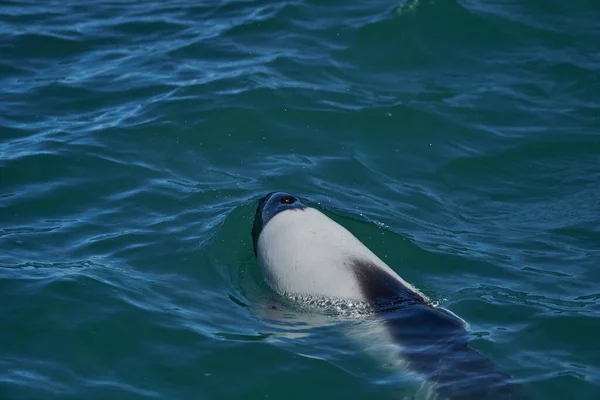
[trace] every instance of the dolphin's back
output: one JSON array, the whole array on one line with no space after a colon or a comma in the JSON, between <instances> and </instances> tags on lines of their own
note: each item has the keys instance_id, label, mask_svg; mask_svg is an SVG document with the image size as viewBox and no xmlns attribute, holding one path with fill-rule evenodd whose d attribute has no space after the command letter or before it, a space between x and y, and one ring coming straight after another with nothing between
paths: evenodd
<instances>
[{"instance_id":1,"label":"dolphin's back","mask_svg":"<svg viewBox=\"0 0 600 400\"><path fill-rule=\"evenodd\" d=\"M510 377L499 370L493 361L468 345L468 334L462 321L442 310L423 303L411 303L394 310L380 310L377 316L382 319L393 340L401 346L403 356L410 363L410 368L437 384L437 393L442 399L455 400L526 400L518 391L518 386L512 382Z\"/></svg>"}]
</instances>

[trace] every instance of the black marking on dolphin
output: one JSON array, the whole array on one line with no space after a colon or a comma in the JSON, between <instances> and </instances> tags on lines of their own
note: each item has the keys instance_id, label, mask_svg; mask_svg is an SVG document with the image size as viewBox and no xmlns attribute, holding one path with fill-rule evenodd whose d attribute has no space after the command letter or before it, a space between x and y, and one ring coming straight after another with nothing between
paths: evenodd
<instances>
[{"instance_id":1,"label":"black marking on dolphin","mask_svg":"<svg viewBox=\"0 0 600 400\"><path fill-rule=\"evenodd\" d=\"M425 301L419 294L409 289L387 272L369 261L355 258L349 260L347 265L349 266L354 274L362 292L369 302L373 303L384 302L389 304L390 301L397 302L401 302L410 301L422 303Z\"/></svg>"},{"instance_id":2,"label":"black marking on dolphin","mask_svg":"<svg viewBox=\"0 0 600 400\"><path fill-rule=\"evenodd\" d=\"M443 398L455 400L525 400L523 396L516 391L516 385L512 384L509 376L499 371L492 361L468 345L468 334L462 321L444 310L426 303L425 299L405 286L386 271L365 260L352 259L349 263L357 279L360 289L368 300L375 305L375 315L383 322L393 338L403 349L402 354L408 361L412 369L438 384L437 392Z\"/></svg>"},{"instance_id":3,"label":"black marking on dolphin","mask_svg":"<svg viewBox=\"0 0 600 400\"><path fill-rule=\"evenodd\" d=\"M257 242L261 232L264 226L262 215L262 211L266 202L274 192L271 192L259 199L258 204L256 211L253 225L252 229L251 234L253 241L253 245L255 256L257 256Z\"/></svg>"}]
</instances>

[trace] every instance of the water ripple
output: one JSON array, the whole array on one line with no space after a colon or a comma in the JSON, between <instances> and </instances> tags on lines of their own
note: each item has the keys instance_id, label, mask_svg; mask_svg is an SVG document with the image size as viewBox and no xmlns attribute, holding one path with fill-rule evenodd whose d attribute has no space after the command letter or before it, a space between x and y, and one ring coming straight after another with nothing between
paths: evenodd
<instances>
[{"instance_id":1,"label":"water ripple","mask_svg":"<svg viewBox=\"0 0 600 400\"><path fill-rule=\"evenodd\" d=\"M588 353L598 332L598 214L599 175L598 118L598 9L585 2L559 3L532 1L424 0L333 3L308 0L270 2L225 0L215 3L102 1L91 4L70 1L46 3L8 0L0 6L0 95L0 282L5 326L0 354L2 392L13 398L272 397L291 398L289 390L308 384L316 397L330 397L333 386L340 396L383 397L397 389L413 396L415 383L377 372L339 337L339 327L319 328L285 319L277 329L265 322L272 300L254 261L249 233L257 198L268 191L282 189L300 194L351 229L407 279L472 323L474 343L522 380L540 399L597 393L599 371ZM269 371L263 378L247 371Z\"/></svg>"}]
</instances>

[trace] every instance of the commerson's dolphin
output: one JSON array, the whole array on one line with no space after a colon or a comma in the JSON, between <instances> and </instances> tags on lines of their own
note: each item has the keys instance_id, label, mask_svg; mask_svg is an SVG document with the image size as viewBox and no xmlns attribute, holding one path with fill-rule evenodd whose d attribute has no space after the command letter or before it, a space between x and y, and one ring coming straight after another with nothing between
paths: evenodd
<instances>
[{"instance_id":1,"label":"commerson's dolphin","mask_svg":"<svg viewBox=\"0 0 600 400\"><path fill-rule=\"evenodd\" d=\"M257 207L252 233L255 254L268 284L281 295L294 300L318 305L339 302L367 307L370 316L382 321L383 340L392 343L397 351L393 356L403 360L410 369L431 383L439 399L466 400L526 400L509 376L501 372L492 361L468 345L468 336L464 321L445 309L433 306L428 298L400 276L346 229L316 209L305 205L295 195L279 192L272 192L261 198Z\"/></svg>"}]
</instances>

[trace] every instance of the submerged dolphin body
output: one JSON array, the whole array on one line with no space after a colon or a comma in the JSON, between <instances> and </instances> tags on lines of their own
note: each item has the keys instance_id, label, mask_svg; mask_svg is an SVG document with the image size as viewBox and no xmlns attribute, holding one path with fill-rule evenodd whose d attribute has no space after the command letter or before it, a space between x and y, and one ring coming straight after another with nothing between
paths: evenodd
<instances>
[{"instance_id":1,"label":"submerged dolphin body","mask_svg":"<svg viewBox=\"0 0 600 400\"><path fill-rule=\"evenodd\" d=\"M468 336L464 321L446 310L431 305L430 300L402 278L347 230L316 209L306 206L294 195L273 191L259 200L252 232L255 253L268 284L277 292L285 297L316 304L338 301L369 306L370 314L381 322L382 331L381 340L394 344L400 358L414 371L433 383L439 398L457 400L525 400L509 377L500 371L492 361L468 345Z\"/></svg>"}]
</instances>

